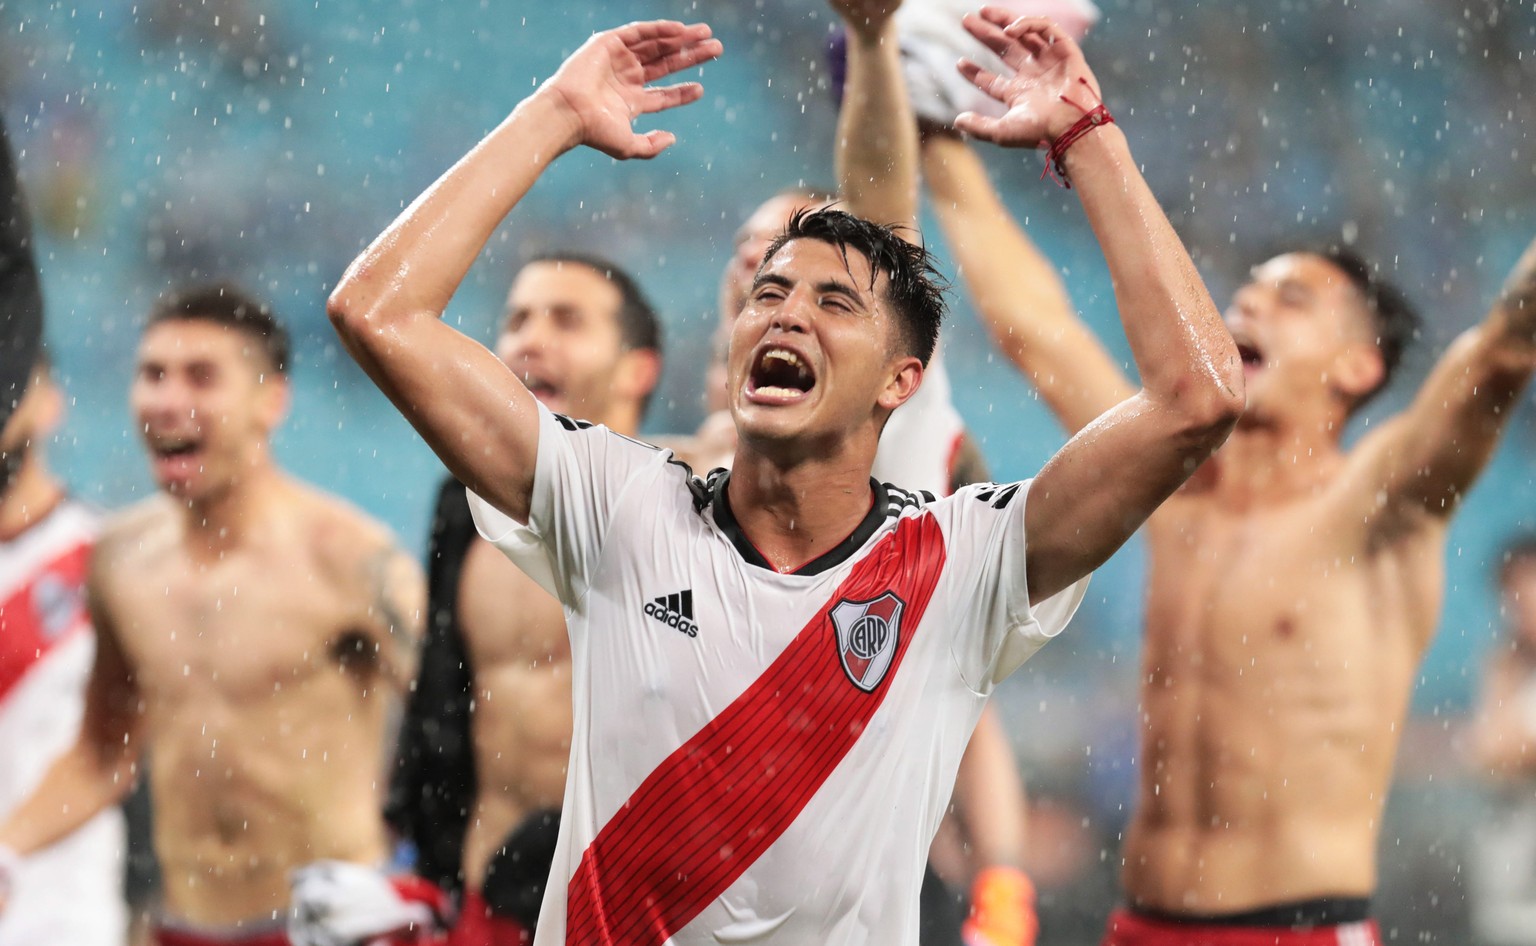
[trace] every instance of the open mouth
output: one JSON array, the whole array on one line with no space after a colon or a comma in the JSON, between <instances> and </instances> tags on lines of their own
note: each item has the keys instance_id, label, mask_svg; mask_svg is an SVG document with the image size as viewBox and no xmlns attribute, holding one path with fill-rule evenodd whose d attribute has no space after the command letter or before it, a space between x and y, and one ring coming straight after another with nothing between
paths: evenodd
<instances>
[{"instance_id":1,"label":"open mouth","mask_svg":"<svg viewBox=\"0 0 1536 946\"><path fill-rule=\"evenodd\" d=\"M1262 353L1258 348L1250 343L1238 342L1237 347L1241 361L1245 369L1255 369L1262 368L1264 364Z\"/></svg>"},{"instance_id":2,"label":"open mouth","mask_svg":"<svg viewBox=\"0 0 1536 946\"><path fill-rule=\"evenodd\" d=\"M154 441L150 448L157 458L164 459L174 459L190 457L198 453L201 446L200 442L194 439L184 439L162 438Z\"/></svg>"},{"instance_id":3,"label":"open mouth","mask_svg":"<svg viewBox=\"0 0 1536 946\"><path fill-rule=\"evenodd\" d=\"M559 397L561 393L560 389L548 380L532 374L525 373L522 379L526 387L538 401L548 404Z\"/></svg>"},{"instance_id":4,"label":"open mouth","mask_svg":"<svg viewBox=\"0 0 1536 946\"><path fill-rule=\"evenodd\" d=\"M747 394L755 399L785 403L801 399L815 387L816 379L811 367L799 353L787 348L769 345L760 352L753 363L748 379Z\"/></svg>"}]
</instances>

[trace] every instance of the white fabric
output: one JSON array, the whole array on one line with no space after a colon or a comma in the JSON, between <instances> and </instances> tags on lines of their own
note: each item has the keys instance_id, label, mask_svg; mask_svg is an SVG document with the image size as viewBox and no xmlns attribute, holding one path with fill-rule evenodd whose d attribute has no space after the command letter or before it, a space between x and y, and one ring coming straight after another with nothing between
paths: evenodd
<instances>
[{"instance_id":1,"label":"white fabric","mask_svg":"<svg viewBox=\"0 0 1536 946\"><path fill-rule=\"evenodd\" d=\"M95 642L86 617L82 587L46 587L51 565L61 557L94 540L100 526L95 511L81 503L68 501L10 543L0 543L0 603L19 595L34 601L38 592L48 596L50 620L57 620L57 640L0 701L0 820L29 797L51 764L76 738L83 713L85 688L94 656ZM0 918L0 946L119 946L126 938L127 913L123 898L124 821L119 809L112 807L57 844L24 858L14 877L10 902Z\"/></svg>"},{"instance_id":2,"label":"white fabric","mask_svg":"<svg viewBox=\"0 0 1536 946\"><path fill-rule=\"evenodd\" d=\"M408 930L431 930L435 928L435 916L426 903L405 900L382 871L365 865L324 859L292 871L288 937L294 946L356 946Z\"/></svg>"},{"instance_id":3,"label":"white fabric","mask_svg":"<svg viewBox=\"0 0 1536 946\"><path fill-rule=\"evenodd\" d=\"M891 415L882 434L871 473L876 479L908 490L928 492L937 497L949 495L954 460L964 429L964 423L952 402L952 391L941 349L935 351L918 391Z\"/></svg>"},{"instance_id":4,"label":"white fabric","mask_svg":"<svg viewBox=\"0 0 1536 946\"><path fill-rule=\"evenodd\" d=\"M753 683L835 592L857 563L908 517L932 516L944 539L946 562L921 622L900 628L912 641L882 703L856 743L787 831L723 893L670 940L679 946L744 942L760 946L916 944L918 892L927 849L948 802L960 758L990 690L1065 626L1081 599L1088 579L1031 609L1025 583L1023 513L1028 487L974 486L927 505L894 492L877 529L847 560L818 574L782 574L748 563L722 528L713 506L698 510L700 484L664 452L598 428L571 430L541 407L540 439L529 524L486 536L517 562L552 571L571 637L575 723L560 840L537 934L536 946L564 943L567 887L587 846L651 772ZM646 605L687 590L697 637L646 615ZM471 508L486 522L488 507L471 492Z\"/></svg>"},{"instance_id":5,"label":"white fabric","mask_svg":"<svg viewBox=\"0 0 1536 946\"><path fill-rule=\"evenodd\" d=\"M904 73L914 110L922 118L949 127L960 112L971 111L984 115L999 116L1005 111L999 102L981 92L956 71L956 62L963 56L992 71L1002 71L1001 60L964 30L960 18L982 6L977 0L906 0L895 15L904 63ZM1048 16L1077 40L1099 19L1099 11L1091 0L997 0L992 4L1008 9L1018 16Z\"/></svg>"}]
</instances>

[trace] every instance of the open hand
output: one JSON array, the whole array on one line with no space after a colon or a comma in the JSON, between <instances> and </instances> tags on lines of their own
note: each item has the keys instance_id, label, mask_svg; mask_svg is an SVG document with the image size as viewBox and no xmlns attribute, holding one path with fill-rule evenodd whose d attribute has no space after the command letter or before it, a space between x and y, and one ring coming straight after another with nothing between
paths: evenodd
<instances>
[{"instance_id":1,"label":"open hand","mask_svg":"<svg viewBox=\"0 0 1536 946\"><path fill-rule=\"evenodd\" d=\"M715 59L724 49L706 24L685 24L674 21L637 22L594 35L575 52L543 86L541 92L556 97L573 123L573 144L585 144L614 158L653 158L676 140L672 133L659 130L640 135L633 130L632 121L639 115L661 111L696 101L704 92L697 81L653 88L647 83Z\"/></svg>"},{"instance_id":2,"label":"open hand","mask_svg":"<svg viewBox=\"0 0 1536 946\"><path fill-rule=\"evenodd\" d=\"M1008 107L1002 117L992 118L966 112L956 117L955 128L970 135L1004 146L1032 148L1048 145L1101 102L1099 86L1075 41L1049 19L1034 17L1015 18L1007 9L989 6L964 17L961 23L972 36L996 53L1011 72L1001 76L967 59L960 59L958 71L984 93Z\"/></svg>"}]
</instances>

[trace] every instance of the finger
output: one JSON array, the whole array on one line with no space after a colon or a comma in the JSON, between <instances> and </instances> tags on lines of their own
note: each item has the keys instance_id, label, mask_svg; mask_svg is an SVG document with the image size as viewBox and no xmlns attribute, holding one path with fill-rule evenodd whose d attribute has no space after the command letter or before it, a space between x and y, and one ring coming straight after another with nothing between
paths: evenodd
<instances>
[{"instance_id":1,"label":"finger","mask_svg":"<svg viewBox=\"0 0 1536 946\"><path fill-rule=\"evenodd\" d=\"M665 39L671 37L690 37L692 41L702 40L712 34L708 25L702 23L690 24L669 20L655 20L630 23L613 31L613 35L617 36L629 48L645 41Z\"/></svg>"},{"instance_id":2,"label":"finger","mask_svg":"<svg viewBox=\"0 0 1536 946\"><path fill-rule=\"evenodd\" d=\"M954 128L962 133L978 139L996 143L999 139L999 121L994 118L983 116L967 111L957 116L954 122Z\"/></svg>"},{"instance_id":3,"label":"finger","mask_svg":"<svg viewBox=\"0 0 1536 946\"><path fill-rule=\"evenodd\" d=\"M969 33L1011 67L1015 69L1021 68L1028 54L1016 40L1008 35L997 25L975 14L969 14L962 20L962 24Z\"/></svg>"},{"instance_id":4,"label":"finger","mask_svg":"<svg viewBox=\"0 0 1536 946\"><path fill-rule=\"evenodd\" d=\"M703 86L697 82L687 82L668 86L645 89L640 103L642 113L652 113L695 102L703 96Z\"/></svg>"},{"instance_id":5,"label":"finger","mask_svg":"<svg viewBox=\"0 0 1536 946\"><path fill-rule=\"evenodd\" d=\"M718 58L723 52L723 45L717 40L709 39L648 62L643 60L643 81L648 83L664 76L670 75Z\"/></svg>"},{"instance_id":6,"label":"finger","mask_svg":"<svg viewBox=\"0 0 1536 946\"><path fill-rule=\"evenodd\" d=\"M980 66L968 59L961 59L957 64L958 72L979 90L998 101L1005 101L1005 81L998 75Z\"/></svg>"},{"instance_id":7,"label":"finger","mask_svg":"<svg viewBox=\"0 0 1536 946\"><path fill-rule=\"evenodd\" d=\"M712 34L707 24L698 24L696 28L687 28L683 30L653 37L625 44L640 62L647 62L676 52L688 46L709 40Z\"/></svg>"},{"instance_id":8,"label":"finger","mask_svg":"<svg viewBox=\"0 0 1536 946\"><path fill-rule=\"evenodd\" d=\"M675 135L669 132L660 130L655 130L643 135L636 135L632 138L628 152L622 157L646 160L654 158L676 141Z\"/></svg>"},{"instance_id":9,"label":"finger","mask_svg":"<svg viewBox=\"0 0 1536 946\"><path fill-rule=\"evenodd\" d=\"M1015 11L999 6L987 5L978 10L976 16L1001 28L1005 28L1020 19Z\"/></svg>"}]
</instances>

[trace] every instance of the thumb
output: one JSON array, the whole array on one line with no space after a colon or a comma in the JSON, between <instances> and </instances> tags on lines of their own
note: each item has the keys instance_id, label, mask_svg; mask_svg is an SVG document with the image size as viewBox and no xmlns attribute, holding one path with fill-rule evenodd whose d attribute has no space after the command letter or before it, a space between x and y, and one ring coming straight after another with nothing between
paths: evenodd
<instances>
[{"instance_id":1,"label":"thumb","mask_svg":"<svg viewBox=\"0 0 1536 946\"><path fill-rule=\"evenodd\" d=\"M654 130L643 135L637 135L632 139L629 157L648 160L657 156L668 147L675 143L676 137L673 133L660 130Z\"/></svg>"}]
</instances>

